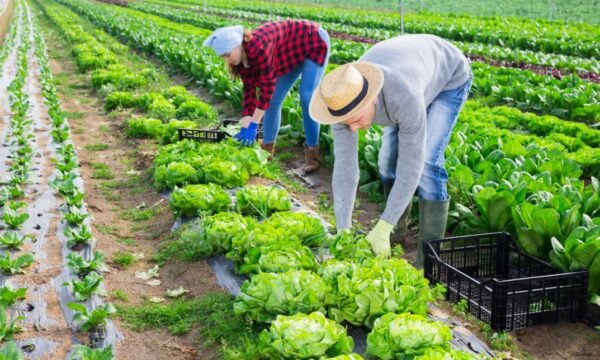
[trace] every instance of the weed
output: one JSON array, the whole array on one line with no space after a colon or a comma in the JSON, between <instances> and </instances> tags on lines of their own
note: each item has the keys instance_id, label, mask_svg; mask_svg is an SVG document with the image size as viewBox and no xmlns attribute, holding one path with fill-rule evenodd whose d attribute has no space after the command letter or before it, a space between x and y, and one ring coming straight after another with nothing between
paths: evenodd
<instances>
[{"instance_id":1,"label":"weed","mask_svg":"<svg viewBox=\"0 0 600 360\"><path fill-rule=\"evenodd\" d=\"M173 335L180 335L189 332L195 323L199 326L200 332L207 340L211 344L223 342L236 349L250 340L255 340L259 329L254 329L244 320L235 316L232 310L235 298L229 294L221 293L212 293L198 299L188 300L177 300L170 304L156 304L148 302L135 306L117 305L118 310L117 315L126 325L136 331L159 328L167 328Z\"/></svg>"},{"instance_id":2,"label":"weed","mask_svg":"<svg viewBox=\"0 0 600 360\"><path fill-rule=\"evenodd\" d=\"M85 149L89 151L102 151L108 149L108 145L103 143L98 143L96 144L89 144L85 146Z\"/></svg>"},{"instance_id":3,"label":"weed","mask_svg":"<svg viewBox=\"0 0 600 360\"><path fill-rule=\"evenodd\" d=\"M282 152L278 154L277 155L277 159L281 162L283 162L293 160L296 158L296 155L290 152Z\"/></svg>"},{"instance_id":4,"label":"weed","mask_svg":"<svg viewBox=\"0 0 600 360\"><path fill-rule=\"evenodd\" d=\"M119 235L119 229L117 226L113 225L109 225L95 224L95 228L101 233L107 235Z\"/></svg>"},{"instance_id":5,"label":"weed","mask_svg":"<svg viewBox=\"0 0 600 360\"><path fill-rule=\"evenodd\" d=\"M181 236L183 232L179 231L169 235L156 255L153 256L152 261L163 264L168 260L174 258L186 261L195 261L203 258L203 249L200 247L199 242L192 237Z\"/></svg>"},{"instance_id":6,"label":"weed","mask_svg":"<svg viewBox=\"0 0 600 360\"><path fill-rule=\"evenodd\" d=\"M160 214L163 210L163 208L154 207L152 208L142 209L138 209L134 208L125 210L122 213L122 218L126 220L141 221L147 220L158 214Z\"/></svg>"},{"instance_id":7,"label":"weed","mask_svg":"<svg viewBox=\"0 0 600 360\"><path fill-rule=\"evenodd\" d=\"M111 293L111 298L114 299L119 300L124 302L128 302L129 300L129 299L126 293L121 290L116 290Z\"/></svg>"},{"instance_id":8,"label":"weed","mask_svg":"<svg viewBox=\"0 0 600 360\"><path fill-rule=\"evenodd\" d=\"M109 180L114 178L114 176L112 172L109 167L105 164L99 163L92 163L92 168L93 166L94 170L91 177L94 179L105 179Z\"/></svg>"},{"instance_id":9,"label":"weed","mask_svg":"<svg viewBox=\"0 0 600 360\"><path fill-rule=\"evenodd\" d=\"M75 120L79 120L84 118L85 114L80 112L65 112L65 116L66 115L68 119Z\"/></svg>"},{"instance_id":10,"label":"weed","mask_svg":"<svg viewBox=\"0 0 600 360\"><path fill-rule=\"evenodd\" d=\"M127 246L134 246L136 244L136 240L128 238L121 238L123 239L118 239L118 242Z\"/></svg>"},{"instance_id":11,"label":"weed","mask_svg":"<svg viewBox=\"0 0 600 360\"><path fill-rule=\"evenodd\" d=\"M468 303L466 299L461 299L460 301L453 306L453 311L456 313L464 315L467 313L468 307Z\"/></svg>"},{"instance_id":12,"label":"weed","mask_svg":"<svg viewBox=\"0 0 600 360\"><path fill-rule=\"evenodd\" d=\"M132 265L136 262L136 258L132 253L128 252L115 252L113 255L113 263L117 265L122 268L126 268Z\"/></svg>"}]
</instances>

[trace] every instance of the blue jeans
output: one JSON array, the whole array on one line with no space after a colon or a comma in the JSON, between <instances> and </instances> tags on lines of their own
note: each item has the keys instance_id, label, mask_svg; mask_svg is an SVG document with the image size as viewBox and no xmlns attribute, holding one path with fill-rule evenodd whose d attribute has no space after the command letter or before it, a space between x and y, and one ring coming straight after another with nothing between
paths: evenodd
<instances>
[{"instance_id":1,"label":"blue jeans","mask_svg":"<svg viewBox=\"0 0 600 360\"><path fill-rule=\"evenodd\" d=\"M424 168L418 187L418 194L420 199L435 201L441 201L448 200L447 185L448 176L445 166L445 150L450 139L452 130L457 121L459 112L468 97L472 82L472 75L461 87L441 92L427 108L426 157ZM398 126L386 126L383 133L382 146L379 154L378 165L381 181L388 186L392 186L395 180L398 154Z\"/></svg>"},{"instance_id":2,"label":"blue jeans","mask_svg":"<svg viewBox=\"0 0 600 360\"><path fill-rule=\"evenodd\" d=\"M301 79L299 91L303 118L303 125L305 133L306 145L312 147L317 146L319 142L319 133L320 125L309 116L309 106L312 95L318 86L327 66L329 55L330 41L329 36L325 30L320 27L319 32L320 37L325 41L328 49L323 66L320 66L311 60L307 59L302 62L289 72L278 77L276 81L275 90L272 96L269 107L265 112L263 122L263 128L264 132L263 139L263 144L270 144L274 143L278 134L281 123L281 110L283 101L298 78L301 74Z\"/></svg>"}]
</instances>

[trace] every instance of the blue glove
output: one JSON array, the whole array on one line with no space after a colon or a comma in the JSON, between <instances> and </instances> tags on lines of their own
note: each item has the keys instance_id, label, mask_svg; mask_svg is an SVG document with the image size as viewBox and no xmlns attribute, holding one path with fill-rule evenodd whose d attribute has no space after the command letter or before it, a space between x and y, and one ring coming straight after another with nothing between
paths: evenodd
<instances>
[{"instance_id":1,"label":"blue glove","mask_svg":"<svg viewBox=\"0 0 600 360\"><path fill-rule=\"evenodd\" d=\"M253 146L255 142L257 137L258 125L257 123L251 122L249 126L243 131L245 129L242 129L243 133L240 137L241 139L241 145L244 146Z\"/></svg>"},{"instance_id":2,"label":"blue glove","mask_svg":"<svg viewBox=\"0 0 600 360\"><path fill-rule=\"evenodd\" d=\"M235 135L234 134L234 139L241 142L244 137L245 131L246 133L247 128L242 127L239 132Z\"/></svg>"}]
</instances>

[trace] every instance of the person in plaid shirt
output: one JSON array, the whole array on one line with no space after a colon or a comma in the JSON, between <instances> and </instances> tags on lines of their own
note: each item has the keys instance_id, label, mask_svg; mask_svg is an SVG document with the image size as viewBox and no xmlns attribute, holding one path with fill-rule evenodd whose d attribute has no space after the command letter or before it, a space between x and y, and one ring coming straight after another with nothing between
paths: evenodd
<instances>
[{"instance_id":1,"label":"person in plaid shirt","mask_svg":"<svg viewBox=\"0 0 600 360\"><path fill-rule=\"evenodd\" d=\"M308 109L310 100L324 73L328 60L330 43L328 33L316 23L304 20L285 20L266 23L251 31L239 26L226 27L217 29L205 40L204 45L212 47L216 53L226 61L232 74L242 80L244 89L243 106L242 129L235 137L242 145L251 146L256 140L258 126L264 116L264 134L261 147L273 155L277 135L280 127L282 103L297 79L301 77L299 93L303 116L303 124L305 132L305 164L304 169L306 173L315 172L320 167L319 148L319 124L311 118Z\"/></svg>"}]
</instances>

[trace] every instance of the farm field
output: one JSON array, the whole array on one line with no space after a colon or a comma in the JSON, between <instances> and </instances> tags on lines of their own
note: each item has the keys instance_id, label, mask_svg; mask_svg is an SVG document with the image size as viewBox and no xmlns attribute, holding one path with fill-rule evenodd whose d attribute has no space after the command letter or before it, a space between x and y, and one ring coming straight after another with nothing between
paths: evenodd
<instances>
[{"instance_id":1,"label":"farm field","mask_svg":"<svg viewBox=\"0 0 600 360\"><path fill-rule=\"evenodd\" d=\"M242 147L232 137L217 143L180 139L179 132L218 128L222 120L241 118L243 84L230 76L223 61L202 43L218 27L240 25L250 29L271 20L306 19L317 22L332 35L328 70L359 59L373 44L398 35L399 17L391 1L380 1L367 11L364 1L329 1L153 0L137 1L53 0L0 0L0 359L596 359L600 351L600 37L597 9L573 0L568 10L559 3L550 20L545 2L535 0L525 12L523 2L510 2L505 13L492 8L483 13L476 2L409 1L405 22L406 33L431 33L452 41L471 61L474 83L445 153L450 203L446 237L505 232L511 235L510 276L533 278L510 287L507 300L485 299L495 276L483 274L485 260L500 267L500 253L481 251L495 245L496 237L484 234L477 246L464 239L456 247L467 250L455 266L468 273L469 286L446 277L447 287L432 281L444 271L413 268L418 234L418 204L414 198L408 233L388 259L375 257L365 235L379 219L385 202L377 164L384 128L376 125L358 134L359 186L351 231L336 233L332 191L333 139L329 126L321 126L319 143L324 164L316 173L304 174L302 110L296 85L283 103L282 126L273 160L258 146ZM228 137L238 131L235 125L224 129ZM438 246L437 251L455 251L455 247ZM497 318L498 307L510 315ZM475 264L466 260L476 250Z\"/></svg>"}]
</instances>

